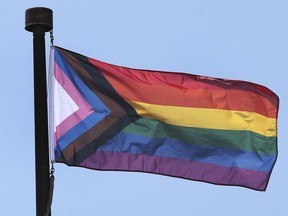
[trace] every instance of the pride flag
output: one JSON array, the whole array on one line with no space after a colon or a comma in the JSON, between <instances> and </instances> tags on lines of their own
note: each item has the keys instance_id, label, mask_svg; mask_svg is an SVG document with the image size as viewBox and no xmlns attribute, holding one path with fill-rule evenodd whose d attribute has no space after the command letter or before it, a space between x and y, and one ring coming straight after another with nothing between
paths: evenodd
<instances>
[{"instance_id":1,"label":"pride flag","mask_svg":"<svg viewBox=\"0 0 288 216\"><path fill-rule=\"evenodd\" d=\"M50 105L52 148L56 162L61 162L71 166L77 166L100 170L114 170L147 172L224 185L232 185L241 186L258 190L265 190L267 186L271 172L277 157L277 117L279 101L277 95L267 88L263 86L249 82L214 78L189 74L135 69L108 64L55 46L52 50L50 87L49 91L51 95Z\"/></svg>"}]
</instances>

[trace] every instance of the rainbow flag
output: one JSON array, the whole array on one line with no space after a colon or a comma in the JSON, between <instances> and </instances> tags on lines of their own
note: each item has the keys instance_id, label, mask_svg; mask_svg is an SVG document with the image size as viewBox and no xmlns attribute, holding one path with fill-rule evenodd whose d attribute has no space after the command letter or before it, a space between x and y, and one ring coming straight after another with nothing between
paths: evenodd
<instances>
[{"instance_id":1,"label":"rainbow flag","mask_svg":"<svg viewBox=\"0 0 288 216\"><path fill-rule=\"evenodd\" d=\"M55 46L52 50L50 89L50 105L52 148L56 162L61 162L71 166L77 166L100 170L114 170L146 172L224 185L230 185L241 186L257 190L266 190L270 175L277 157L277 118L279 101L277 95L267 88L263 86L249 82L214 78L189 74L135 69L108 64Z\"/></svg>"}]
</instances>

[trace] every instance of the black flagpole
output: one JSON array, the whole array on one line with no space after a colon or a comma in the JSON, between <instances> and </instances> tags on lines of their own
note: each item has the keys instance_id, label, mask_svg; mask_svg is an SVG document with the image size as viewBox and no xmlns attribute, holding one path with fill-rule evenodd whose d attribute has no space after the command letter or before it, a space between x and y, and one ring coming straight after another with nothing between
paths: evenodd
<instances>
[{"instance_id":1,"label":"black flagpole","mask_svg":"<svg viewBox=\"0 0 288 216\"><path fill-rule=\"evenodd\" d=\"M45 41L45 33L53 29L53 11L47 8L39 7L27 9L25 15L25 29L30 32L33 32L34 69L34 99L35 133L35 158L36 192L36 210L37 216L43 216L47 207L49 192L49 157L48 134L48 126L47 103L46 76Z\"/></svg>"}]
</instances>

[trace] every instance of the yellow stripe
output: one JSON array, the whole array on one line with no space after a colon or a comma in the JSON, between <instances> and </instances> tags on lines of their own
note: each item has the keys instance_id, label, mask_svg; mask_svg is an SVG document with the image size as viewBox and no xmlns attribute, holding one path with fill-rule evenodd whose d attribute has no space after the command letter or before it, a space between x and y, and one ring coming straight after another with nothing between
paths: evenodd
<instances>
[{"instance_id":1,"label":"yellow stripe","mask_svg":"<svg viewBox=\"0 0 288 216\"><path fill-rule=\"evenodd\" d=\"M259 114L251 112L236 111L216 109L198 108L192 108L173 106L167 106L144 103L140 102L128 101L134 108L138 114L144 117L148 117L153 119L157 119L168 124L180 126L194 127L201 128L219 129L226 130L248 130L266 136L277 136L276 125L276 118L269 118Z\"/></svg>"}]
</instances>

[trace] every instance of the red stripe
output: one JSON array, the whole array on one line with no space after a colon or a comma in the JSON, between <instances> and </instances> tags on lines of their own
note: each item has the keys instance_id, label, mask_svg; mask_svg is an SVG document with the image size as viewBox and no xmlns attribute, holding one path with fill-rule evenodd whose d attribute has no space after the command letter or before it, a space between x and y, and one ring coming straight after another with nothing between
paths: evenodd
<instances>
[{"instance_id":1,"label":"red stripe","mask_svg":"<svg viewBox=\"0 0 288 216\"><path fill-rule=\"evenodd\" d=\"M98 67L106 78L120 95L125 99L130 100L156 104L188 107L220 109L234 110L254 112L273 118L277 118L277 106L273 105L278 103L278 98L275 94L265 87L256 84L243 81L234 81L203 77L194 75L179 73L172 73L152 71L148 71L133 69L112 65L89 58L90 63Z\"/></svg>"}]
</instances>

